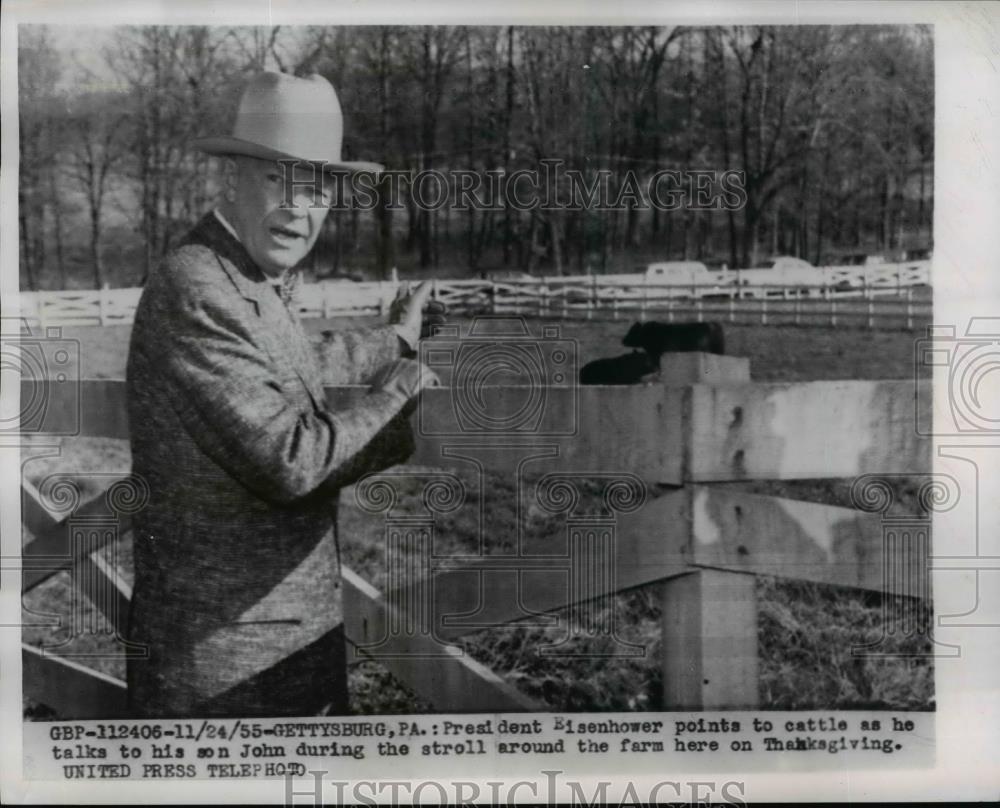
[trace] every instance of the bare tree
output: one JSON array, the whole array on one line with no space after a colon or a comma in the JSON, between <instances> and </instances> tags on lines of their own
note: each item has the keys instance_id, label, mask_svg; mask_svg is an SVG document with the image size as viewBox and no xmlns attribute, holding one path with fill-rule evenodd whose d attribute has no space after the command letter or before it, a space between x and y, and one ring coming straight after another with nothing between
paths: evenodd
<instances>
[{"instance_id":1,"label":"bare tree","mask_svg":"<svg viewBox=\"0 0 1000 808\"><path fill-rule=\"evenodd\" d=\"M62 70L61 61L47 26L19 26L18 63L19 101L19 170L18 209L21 261L28 289L37 289L46 261L46 212L54 216L56 229L60 239L58 254L61 270L61 208L54 204L60 197L51 195L58 152L57 123L59 100L54 89Z\"/></svg>"},{"instance_id":2,"label":"bare tree","mask_svg":"<svg viewBox=\"0 0 1000 808\"><path fill-rule=\"evenodd\" d=\"M125 115L115 112L116 98L85 97L80 99L79 107L69 122L70 147L66 168L67 176L86 199L89 220L90 256L95 288L102 288L105 282L101 252L103 216L113 170L124 161L125 154L123 149L124 135L122 127Z\"/></svg>"}]
</instances>

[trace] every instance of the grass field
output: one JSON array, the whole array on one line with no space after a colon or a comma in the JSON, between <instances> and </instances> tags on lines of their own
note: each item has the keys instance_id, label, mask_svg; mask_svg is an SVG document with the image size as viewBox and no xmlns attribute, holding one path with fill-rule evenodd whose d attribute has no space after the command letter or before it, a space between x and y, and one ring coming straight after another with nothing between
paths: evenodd
<instances>
[{"instance_id":1,"label":"grass field","mask_svg":"<svg viewBox=\"0 0 1000 808\"><path fill-rule=\"evenodd\" d=\"M893 658L855 657L850 647L878 639L894 613L893 604L871 593L761 577L758 582L762 706L772 709L839 708L931 709L933 705L933 669L927 656L927 639L895 633L886 649L912 656ZM465 650L535 698L557 710L654 710L660 707L659 603L653 586L622 593L606 602L622 639L645 649L636 659L598 657L601 641L580 636L571 641L580 656L557 658L540 656L539 648L566 633L565 612L555 630L512 625L466 636ZM915 333L738 326L726 328L728 354L749 357L754 381L803 381L825 379L912 379ZM342 496L343 561L379 588L384 581L386 565L382 523L358 510L349 491ZM351 670L352 708L356 713L402 713L427 711L429 706L404 689L376 662L358 662ZM65 440L60 458L32 461L25 472L34 478L57 469L80 472L128 469L128 447L119 441ZM91 378L123 378L128 327L64 329L63 336L81 340L82 375ZM487 552L503 552L516 533L516 483L511 479L492 474L483 489L489 493L489 532L484 537ZM822 480L725 484L740 489L849 507L850 480ZM576 341L581 362L625 352L619 343L630 322L573 322L561 324L562 336ZM470 485L472 502L436 523L436 552L468 552L480 540L474 514L478 485ZM25 605L35 613L64 614L70 605L66 577L62 574L29 594ZM553 542L565 535L565 524L528 506L523 530L530 542ZM915 488L903 482L897 487L898 510L918 514ZM26 628L25 641L53 643L59 637L51 628ZM113 550L126 578L130 577L130 548L126 539ZM122 677L125 668L121 659L96 659L95 666ZM403 505L417 508L417 490L404 492ZM306 327L315 332L330 324L309 320ZM539 334L539 322L529 325ZM96 642L86 636L79 643Z\"/></svg>"}]
</instances>

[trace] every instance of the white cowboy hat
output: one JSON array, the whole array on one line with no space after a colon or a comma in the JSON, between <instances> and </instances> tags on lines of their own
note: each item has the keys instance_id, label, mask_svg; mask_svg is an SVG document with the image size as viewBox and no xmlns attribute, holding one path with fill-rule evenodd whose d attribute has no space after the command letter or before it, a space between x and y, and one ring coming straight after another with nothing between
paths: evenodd
<instances>
[{"instance_id":1,"label":"white cowboy hat","mask_svg":"<svg viewBox=\"0 0 1000 808\"><path fill-rule=\"evenodd\" d=\"M241 96L232 135L201 138L192 143L197 148L212 155L244 155L269 160L296 159L322 165L324 169L349 172L366 171L381 172L384 166L370 162L351 162L340 159L343 131L343 115L334 87L318 73L302 78L282 73L264 72L252 77Z\"/></svg>"}]
</instances>

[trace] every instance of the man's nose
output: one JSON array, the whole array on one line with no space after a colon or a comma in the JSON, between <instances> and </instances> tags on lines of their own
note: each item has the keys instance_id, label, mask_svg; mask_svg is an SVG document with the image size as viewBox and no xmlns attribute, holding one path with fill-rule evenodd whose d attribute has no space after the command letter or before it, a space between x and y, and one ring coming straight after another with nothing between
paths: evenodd
<instances>
[{"instance_id":1,"label":"man's nose","mask_svg":"<svg viewBox=\"0 0 1000 808\"><path fill-rule=\"evenodd\" d=\"M307 214L309 209L316 204L315 199L315 194L310 190L302 190L296 189L293 193L289 210L297 215L303 215Z\"/></svg>"}]
</instances>

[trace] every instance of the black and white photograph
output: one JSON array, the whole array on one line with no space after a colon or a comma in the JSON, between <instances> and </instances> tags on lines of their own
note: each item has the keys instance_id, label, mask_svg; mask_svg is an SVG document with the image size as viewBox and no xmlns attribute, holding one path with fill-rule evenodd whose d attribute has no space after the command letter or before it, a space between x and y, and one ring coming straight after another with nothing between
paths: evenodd
<instances>
[{"instance_id":1,"label":"black and white photograph","mask_svg":"<svg viewBox=\"0 0 1000 808\"><path fill-rule=\"evenodd\" d=\"M295 14L84 14L72 23L24 4L3 21L3 83L3 661L21 675L4 683L3 726L22 737L7 790L19 802L60 780L57 799L248 799L269 802L726 802L810 793L781 778L806 773L845 798L845 772L870 786L865 798L938 795L955 755L971 770L953 794L997 794L988 761L998 730L963 721L963 751L951 728L962 714L996 714L995 644L1000 608L991 496L1000 400L996 282L997 130L1000 21L995 3L832 6L783 3L603 17L461 14L457 10Z\"/></svg>"}]
</instances>

